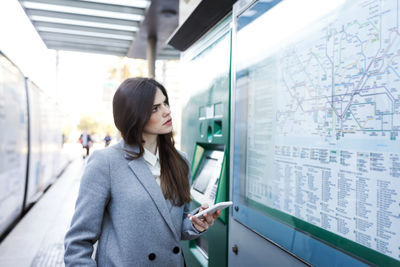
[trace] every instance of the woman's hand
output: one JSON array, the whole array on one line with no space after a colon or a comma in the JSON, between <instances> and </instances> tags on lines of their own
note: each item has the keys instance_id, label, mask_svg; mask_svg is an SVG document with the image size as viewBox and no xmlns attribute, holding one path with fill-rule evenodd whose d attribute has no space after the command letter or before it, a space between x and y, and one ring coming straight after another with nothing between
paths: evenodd
<instances>
[{"instance_id":1,"label":"woman's hand","mask_svg":"<svg viewBox=\"0 0 400 267\"><path fill-rule=\"evenodd\" d=\"M207 229L213 225L215 219L216 219L221 215L221 211L219 210L218 210L212 214L204 213L202 219L197 218L196 216L192 216L190 213L188 216L189 218L192 217L192 223L196 229L200 232L206 231ZM208 204L206 203L200 207L199 212L208 208Z\"/></svg>"}]
</instances>

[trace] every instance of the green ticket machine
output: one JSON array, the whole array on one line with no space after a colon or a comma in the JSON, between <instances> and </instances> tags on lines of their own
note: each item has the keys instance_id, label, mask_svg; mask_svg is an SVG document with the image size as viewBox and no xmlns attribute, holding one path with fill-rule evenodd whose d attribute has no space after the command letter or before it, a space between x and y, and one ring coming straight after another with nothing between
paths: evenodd
<instances>
[{"instance_id":1,"label":"green ticket machine","mask_svg":"<svg viewBox=\"0 0 400 267\"><path fill-rule=\"evenodd\" d=\"M184 85L187 89L182 97L184 97L181 138L182 150L187 152L192 161L191 169L193 178L191 188L192 201L190 209L195 209L203 203L212 204L229 200L229 126L230 103L229 99L230 89L230 55L231 31L229 23L232 17L229 17L190 47L183 55ZM183 250L187 266L227 266L228 224L228 216L231 209L224 209L221 215L204 235L197 239L183 242Z\"/></svg>"}]
</instances>

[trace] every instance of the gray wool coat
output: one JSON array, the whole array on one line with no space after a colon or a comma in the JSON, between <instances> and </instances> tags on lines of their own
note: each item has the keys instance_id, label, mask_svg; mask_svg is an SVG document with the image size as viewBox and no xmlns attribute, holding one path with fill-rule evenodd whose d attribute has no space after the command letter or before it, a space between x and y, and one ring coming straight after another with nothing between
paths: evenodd
<instances>
[{"instance_id":1,"label":"gray wool coat","mask_svg":"<svg viewBox=\"0 0 400 267\"><path fill-rule=\"evenodd\" d=\"M138 147L129 147L122 141L114 146L94 152L90 157L82 178L74 215L72 219L71 226L65 237L65 253L64 260L66 266L115 266L119 267L130 266L184 266L184 261L181 250L180 240L194 239L200 235L187 217L189 204L179 207L166 200L143 158L132 160L128 158L124 150L133 151L138 151ZM91 258L93 251L93 245L98 241L95 261Z\"/></svg>"}]
</instances>

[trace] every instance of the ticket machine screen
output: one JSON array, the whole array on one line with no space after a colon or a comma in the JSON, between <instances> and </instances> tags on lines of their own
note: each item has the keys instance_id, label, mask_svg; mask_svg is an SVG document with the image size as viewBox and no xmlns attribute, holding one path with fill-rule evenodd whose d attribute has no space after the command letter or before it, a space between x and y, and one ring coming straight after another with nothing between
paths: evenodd
<instances>
[{"instance_id":1,"label":"ticket machine screen","mask_svg":"<svg viewBox=\"0 0 400 267\"><path fill-rule=\"evenodd\" d=\"M194 199L200 203L204 203L213 204L215 200L216 193L218 186L219 177L221 172L222 163L224 154L223 151L206 151L198 170L191 190L191 193Z\"/></svg>"}]
</instances>

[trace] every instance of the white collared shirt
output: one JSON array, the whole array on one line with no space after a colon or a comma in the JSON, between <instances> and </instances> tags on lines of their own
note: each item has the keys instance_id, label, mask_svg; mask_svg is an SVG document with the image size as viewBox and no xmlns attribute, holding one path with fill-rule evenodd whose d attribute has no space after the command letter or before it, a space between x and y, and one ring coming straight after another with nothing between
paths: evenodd
<instances>
[{"instance_id":1,"label":"white collared shirt","mask_svg":"<svg viewBox=\"0 0 400 267\"><path fill-rule=\"evenodd\" d=\"M149 151L145 148L144 147L144 152L143 157L151 172L156 180L157 184L160 185L160 169L161 169L159 160L159 156L158 147L157 150L156 155L155 155Z\"/></svg>"}]
</instances>

